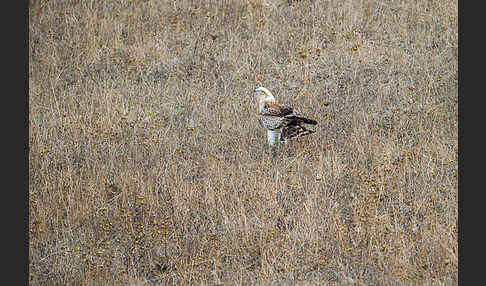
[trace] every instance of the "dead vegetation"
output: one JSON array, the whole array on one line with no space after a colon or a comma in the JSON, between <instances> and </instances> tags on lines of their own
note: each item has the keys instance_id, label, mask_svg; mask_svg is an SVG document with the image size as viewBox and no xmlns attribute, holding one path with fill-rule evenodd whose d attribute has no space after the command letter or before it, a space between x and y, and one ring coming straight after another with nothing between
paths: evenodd
<instances>
[{"instance_id":1,"label":"dead vegetation","mask_svg":"<svg viewBox=\"0 0 486 286\"><path fill-rule=\"evenodd\" d=\"M457 247L457 3L449 1L240 1L55 1L31 0L29 10L29 206L29 272L31 285L218 285L457 285ZM291 103L319 122L316 133L286 145L273 162L265 148L265 134L256 121L252 90L258 86L268 87L281 102Z\"/></svg>"}]
</instances>

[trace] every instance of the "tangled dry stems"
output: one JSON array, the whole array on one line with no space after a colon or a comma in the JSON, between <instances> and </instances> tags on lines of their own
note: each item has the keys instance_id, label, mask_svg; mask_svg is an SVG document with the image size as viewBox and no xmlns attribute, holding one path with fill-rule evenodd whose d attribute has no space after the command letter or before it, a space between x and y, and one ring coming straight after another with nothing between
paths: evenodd
<instances>
[{"instance_id":1,"label":"tangled dry stems","mask_svg":"<svg viewBox=\"0 0 486 286\"><path fill-rule=\"evenodd\" d=\"M29 263L30 284L170 285L174 284L383 285L457 285L457 3L449 1L382 2L368 1L104 1L31 1L29 9L29 192L30 204ZM257 124L251 90L262 85L272 90L280 101L292 104L320 122L316 133L284 146L274 161L265 147L265 134Z\"/></svg>"}]
</instances>

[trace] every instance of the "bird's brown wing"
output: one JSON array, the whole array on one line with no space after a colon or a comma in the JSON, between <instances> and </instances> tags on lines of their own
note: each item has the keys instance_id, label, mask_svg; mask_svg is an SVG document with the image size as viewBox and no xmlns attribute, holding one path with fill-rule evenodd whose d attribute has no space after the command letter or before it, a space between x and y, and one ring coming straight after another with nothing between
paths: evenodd
<instances>
[{"instance_id":1,"label":"bird's brown wing","mask_svg":"<svg viewBox=\"0 0 486 286\"><path fill-rule=\"evenodd\" d=\"M286 118L286 121L297 121L300 123L315 125L317 124L317 121L305 117L298 112L293 108L292 107L281 104L269 102L268 102L264 104L264 109L262 113L262 115L266 115L284 117Z\"/></svg>"},{"instance_id":2,"label":"bird's brown wing","mask_svg":"<svg viewBox=\"0 0 486 286\"><path fill-rule=\"evenodd\" d=\"M267 102L264 104L263 115L280 116L282 117L285 116L293 114L293 108L288 106L276 103L271 102Z\"/></svg>"}]
</instances>

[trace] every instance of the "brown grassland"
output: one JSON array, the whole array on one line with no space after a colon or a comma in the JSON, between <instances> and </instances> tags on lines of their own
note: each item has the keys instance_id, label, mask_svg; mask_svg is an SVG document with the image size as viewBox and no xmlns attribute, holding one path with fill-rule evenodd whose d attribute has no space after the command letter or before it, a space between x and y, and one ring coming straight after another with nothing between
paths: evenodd
<instances>
[{"instance_id":1,"label":"brown grassland","mask_svg":"<svg viewBox=\"0 0 486 286\"><path fill-rule=\"evenodd\" d=\"M179 1L131 0L104 1L30 0L29 9L29 280L31 285L456 285L458 281L457 211L458 135L458 29L457 2L444 0L388 1L259 0ZM275 159L266 145L266 133L258 124L252 90L260 85L269 88L280 102L290 104L318 122L315 134L294 140L280 148Z\"/></svg>"}]
</instances>

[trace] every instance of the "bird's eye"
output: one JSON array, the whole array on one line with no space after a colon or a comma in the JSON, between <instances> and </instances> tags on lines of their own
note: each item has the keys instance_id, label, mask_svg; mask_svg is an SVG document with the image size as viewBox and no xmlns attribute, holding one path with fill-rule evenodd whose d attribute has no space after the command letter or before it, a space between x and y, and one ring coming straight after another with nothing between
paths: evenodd
<instances>
[{"instance_id":1,"label":"bird's eye","mask_svg":"<svg viewBox=\"0 0 486 286\"><path fill-rule=\"evenodd\" d=\"M263 91L261 91L261 94L264 95L266 93Z\"/></svg>"}]
</instances>

